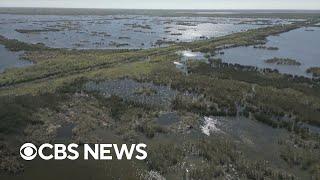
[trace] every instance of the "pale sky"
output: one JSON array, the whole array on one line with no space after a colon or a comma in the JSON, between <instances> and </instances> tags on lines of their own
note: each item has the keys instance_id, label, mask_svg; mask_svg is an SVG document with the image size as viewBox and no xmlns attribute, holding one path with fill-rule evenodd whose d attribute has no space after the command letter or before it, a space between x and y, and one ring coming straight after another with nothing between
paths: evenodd
<instances>
[{"instance_id":1,"label":"pale sky","mask_svg":"<svg viewBox=\"0 0 320 180\"><path fill-rule=\"evenodd\" d=\"M0 0L0 7L47 7L70 8L113 8L136 9L320 9L320 0Z\"/></svg>"}]
</instances>

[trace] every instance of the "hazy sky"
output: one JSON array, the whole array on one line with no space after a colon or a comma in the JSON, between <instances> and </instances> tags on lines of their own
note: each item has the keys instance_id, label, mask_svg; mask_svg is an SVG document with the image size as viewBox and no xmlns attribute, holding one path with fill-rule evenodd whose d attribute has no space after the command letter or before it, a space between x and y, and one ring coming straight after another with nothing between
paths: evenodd
<instances>
[{"instance_id":1,"label":"hazy sky","mask_svg":"<svg viewBox=\"0 0 320 180\"><path fill-rule=\"evenodd\" d=\"M0 0L0 7L55 7L78 8L118 8L153 9L320 9L320 0Z\"/></svg>"}]
</instances>

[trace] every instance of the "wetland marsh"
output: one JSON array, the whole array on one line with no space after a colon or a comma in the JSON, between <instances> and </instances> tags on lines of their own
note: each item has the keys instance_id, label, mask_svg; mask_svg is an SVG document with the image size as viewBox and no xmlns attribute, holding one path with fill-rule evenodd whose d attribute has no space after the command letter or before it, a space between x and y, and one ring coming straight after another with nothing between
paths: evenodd
<instances>
[{"instance_id":1,"label":"wetland marsh","mask_svg":"<svg viewBox=\"0 0 320 180\"><path fill-rule=\"evenodd\" d=\"M319 47L320 45L320 28L316 27L305 27L281 34L278 36L271 36L267 38L267 43L264 45L267 47L277 47L277 50L272 50L255 48L251 46L247 47L240 47L223 50L224 54L216 56L223 59L223 61L229 63L235 63L245 65L256 66L260 68L268 68L277 69L279 72L289 74L309 77L313 75L306 73L308 68L313 67L320 67L320 61L317 59L320 55ZM291 58L301 63L299 66L293 66L289 64L280 65L267 63L264 61L273 58Z\"/></svg>"},{"instance_id":2,"label":"wetland marsh","mask_svg":"<svg viewBox=\"0 0 320 180\"><path fill-rule=\"evenodd\" d=\"M2 73L5 69L12 68L16 67L16 68L20 67L24 67L33 64L29 61L25 60L22 60L20 57L21 54L22 56L23 52L13 52L5 48L5 46L1 45L0 46L0 56L1 54L0 61L0 73Z\"/></svg>"},{"instance_id":3,"label":"wetland marsh","mask_svg":"<svg viewBox=\"0 0 320 180\"><path fill-rule=\"evenodd\" d=\"M49 47L57 48L80 49L142 49L166 46L174 43L205 39L222 36L251 29L275 25L292 23L287 20L264 18L239 18L191 17L171 17L132 15L86 16L30 15L14 15L0 14L1 18L1 23L0 34L10 39L16 39L28 43L42 43Z\"/></svg>"},{"instance_id":4,"label":"wetland marsh","mask_svg":"<svg viewBox=\"0 0 320 180\"><path fill-rule=\"evenodd\" d=\"M20 56L33 62L32 65L19 68L4 67L0 79L0 179L64 179L72 177L79 179L224 179L320 179L320 82L305 71L309 68L318 66L319 46L317 25L320 21L320 13L295 14L284 12L272 14L234 11L227 13L192 11L144 11L131 13L120 10L91 11L55 10L53 14L33 14L27 10L0 9L0 34L0 55L15 66ZM143 161L48 161L36 160L28 162L22 160L19 155L19 146L25 142L32 142L37 145L47 142L88 144L101 143L147 143L148 158ZM163 44L158 40L169 42Z\"/></svg>"}]
</instances>

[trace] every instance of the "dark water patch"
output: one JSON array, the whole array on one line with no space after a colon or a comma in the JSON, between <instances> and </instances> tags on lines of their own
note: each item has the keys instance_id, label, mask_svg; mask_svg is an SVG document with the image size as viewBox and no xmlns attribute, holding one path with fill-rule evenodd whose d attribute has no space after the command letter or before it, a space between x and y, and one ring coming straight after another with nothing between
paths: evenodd
<instances>
[{"instance_id":1,"label":"dark water patch","mask_svg":"<svg viewBox=\"0 0 320 180\"><path fill-rule=\"evenodd\" d=\"M2 45L0 45L0 73L4 72L6 69L10 68L19 67L23 67L27 66L32 65L32 62L25 60L20 59L20 54L21 56L22 52L12 52L7 49Z\"/></svg>"},{"instance_id":2,"label":"dark water patch","mask_svg":"<svg viewBox=\"0 0 320 180\"><path fill-rule=\"evenodd\" d=\"M157 122L159 125L168 126L180 121L180 116L175 112L167 112L169 113L165 113L161 114L157 120Z\"/></svg>"},{"instance_id":3,"label":"dark water patch","mask_svg":"<svg viewBox=\"0 0 320 180\"><path fill-rule=\"evenodd\" d=\"M250 143L255 144L259 144L263 145L268 146L275 142L277 142L278 138L285 134L285 130L277 129L273 128L269 126L253 120L243 117L212 117L218 120L217 127L222 131L226 133L231 135L241 141ZM256 135L258 134L259 136Z\"/></svg>"},{"instance_id":4,"label":"dark water patch","mask_svg":"<svg viewBox=\"0 0 320 180\"><path fill-rule=\"evenodd\" d=\"M70 123L63 125L59 128L58 127L57 132L56 139L60 140L71 139L73 134L72 131L75 126L73 123Z\"/></svg>"},{"instance_id":5,"label":"dark water patch","mask_svg":"<svg viewBox=\"0 0 320 180\"><path fill-rule=\"evenodd\" d=\"M86 91L93 92L98 92L102 94L106 97L109 97L113 95L118 96L124 99L124 100L131 101L147 105L158 107L163 107L168 108L171 104L172 100L176 97L177 92L166 86L161 86L155 85L151 83L143 83L137 82L133 80L127 79L120 80L114 80L99 82L93 82L93 81L86 83L84 87Z\"/></svg>"},{"instance_id":6,"label":"dark water patch","mask_svg":"<svg viewBox=\"0 0 320 180\"><path fill-rule=\"evenodd\" d=\"M320 135L320 127L307 124L303 124L302 123L301 128L305 128L308 129L309 132L315 134Z\"/></svg>"},{"instance_id":7,"label":"dark water patch","mask_svg":"<svg viewBox=\"0 0 320 180\"><path fill-rule=\"evenodd\" d=\"M272 128L272 127L256 121L249 119L245 117L210 117L216 121L215 126L219 131L212 131L211 135L225 135L231 137L242 146L238 146L245 149L242 150L248 152L251 154L251 158L255 159L268 160L274 162L280 166L285 162L279 161L278 156L280 152L280 146L278 143L280 139L285 139L289 137L289 132L283 129Z\"/></svg>"}]
</instances>

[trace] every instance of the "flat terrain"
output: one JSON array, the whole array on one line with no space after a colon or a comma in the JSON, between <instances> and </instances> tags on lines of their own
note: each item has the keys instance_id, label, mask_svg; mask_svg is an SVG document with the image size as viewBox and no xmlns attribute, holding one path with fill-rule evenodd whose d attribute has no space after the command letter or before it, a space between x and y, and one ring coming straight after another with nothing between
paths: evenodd
<instances>
[{"instance_id":1,"label":"flat terrain","mask_svg":"<svg viewBox=\"0 0 320 180\"><path fill-rule=\"evenodd\" d=\"M48 47L43 44L32 44L0 36L0 44L12 51L24 51L23 58L32 61L33 65L21 68L6 69L0 76L0 172L3 179L61 179L74 176L78 179L130 178L135 179L180 179L184 178L199 179L320 179L320 86L319 79L280 73L272 69L262 69L252 66L226 63L215 57L221 50L243 46L255 46L264 45L270 35L277 36L283 33L319 23L319 15L313 13L302 14L283 13L280 17L303 18L305 21L296 21L291 23L257 28L209 39L189 42L179 42L165 47L137 50L128 49L112 50L75 50ZM71 166L69 161L56 162L36 161L26 163L20 159L17 148L26 141L41 144L45 142L82 143L135 143L142 142L148 145L148 158L144 161L112 161L108 162L76 161ZM192 54L184 53L189 58L184 58L182 52L202 52L203 58L195 58ZM42 172L35 178L33 172ZM31 12L27 8L22 14ZM1 9L0 13L5 13L6 9Z\"/></svg>"}]
</instances>

